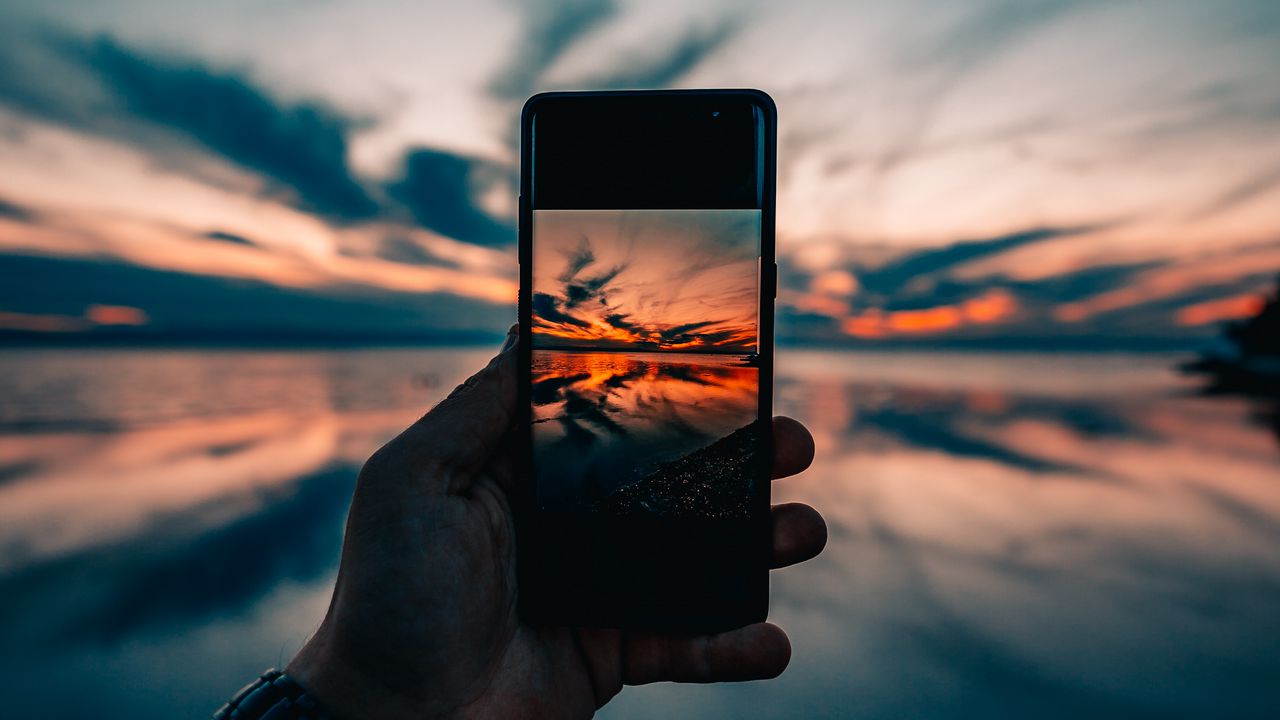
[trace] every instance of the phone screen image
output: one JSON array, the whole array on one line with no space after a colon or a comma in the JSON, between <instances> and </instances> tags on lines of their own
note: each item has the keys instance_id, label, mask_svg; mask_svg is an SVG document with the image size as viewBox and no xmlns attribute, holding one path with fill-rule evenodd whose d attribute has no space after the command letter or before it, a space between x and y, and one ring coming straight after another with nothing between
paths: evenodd
<instances>
[{"instance_id":1,"label":"phone screen image","mask_svg":"<svg viewBox=\"0 0 1280 720\"><path fill-rule=\"evenodd\" d=\"M747 518L760 445L755 425L758 415L758 319L760 210L749 209L535 210L533 216L532 376L531 392L536 499L541 510L685 518Z\"/></svg>"}]
</instances>

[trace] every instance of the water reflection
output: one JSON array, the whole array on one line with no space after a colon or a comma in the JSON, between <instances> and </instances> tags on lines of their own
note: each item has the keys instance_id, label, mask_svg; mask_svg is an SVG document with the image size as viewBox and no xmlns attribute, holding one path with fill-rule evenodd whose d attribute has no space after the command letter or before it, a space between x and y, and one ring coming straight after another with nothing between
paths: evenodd
<instances>
[{"instance_id":1,"label":"water reflection","mask_svg":"<svg viewBox=\"0 0 1280 720\"><path fill-rule=\"evenodd\" d=\"M111 716L137 712L143 717L206 716L235 675L252 675L303 640L321 615L340 549L342 524L357 469L369 453L447 392L447 387L425 386L419 378L434 371L455 379L485 360L485 351L359 351L342 353L184 352L101 351L92 353L13 351L0 354L0 468L0 666L0 694L16 703L6 717L87 716L96 712L89 698L60 691L51 674L77 677L76 684L102 696ZM136 672L144 693L111 682L111 678Z\"/></svg>"},{"instance_id":2,"label":"water reflection","mask_svg":"<svg viewBox=\"0 0 1280 720\"><path fill-rule=\"evenodd\" d=\"M712 445L754 421L757 415L757 369L744 365L738 356L661 353L630 353L535 350L531 394L534 413L535 463L540 504L551 509L588 509L623 488L654 477L663 465ZM705 473L712 473L718 464L705 461Z\"/></svg>"},{"instance_id":3,"label":"water reflection","mask_svg":"<svg viewBox=\"0 0 1280 720\"><path fill-rule=\"evenodd\" d=\"M729 687L658 686L626 690L604 717L1268 717L1280 706L1280 613L1280 448L1244 400L1202 397L1170 372L1168 357L783 353L778 368L778 409L806 420L816 435L820 460L805 476L775 484L776 500L813 502L827 515L833 540L820 560L774 576L773 619L789 628L795 649L793 665L780 680ZM405 350L322 353L0 352L0 689L7 717L202 717L256 672L286 660L322 615L336 565L342 518L357 466L372 449L440 398L489 353ZM550 367L536 396L543 427L566 434L565 414L599 445L639 428L623 409L663 412L660 397L640 391L651 370L622 355L609 354L584 368ZM748 394L732 366L663 378L666 405L708 392L727 401Z\"/></svg>"}]
</instances>

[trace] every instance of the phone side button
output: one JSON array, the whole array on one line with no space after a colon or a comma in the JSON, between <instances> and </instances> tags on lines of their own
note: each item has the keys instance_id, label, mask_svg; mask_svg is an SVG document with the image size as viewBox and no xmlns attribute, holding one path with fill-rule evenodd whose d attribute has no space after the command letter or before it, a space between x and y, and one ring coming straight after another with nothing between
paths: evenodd
<instances>
[{"instance_id":1,"label":"phone side button","mask_svg":"<svg viewBox=\"0 0 1280 720\"><path fill-rule=\"evenodd\" d=\"M527 263L527 255L530 253L531 237L528 243L524 241L524 236L527 231L526 224L531 224L528 214L528 210L522 193L517 200L517 232L518 240L517 261L519 265L523 265Z\"/></svg>"}]
</instances>

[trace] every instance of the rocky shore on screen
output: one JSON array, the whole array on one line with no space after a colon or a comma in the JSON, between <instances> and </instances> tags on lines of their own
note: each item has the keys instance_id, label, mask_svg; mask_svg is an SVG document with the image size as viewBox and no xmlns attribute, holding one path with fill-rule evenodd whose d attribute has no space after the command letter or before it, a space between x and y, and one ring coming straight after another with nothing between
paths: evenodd
<instances>
[{"instance_id":1,"label":"rocky shore on screen","mask_svg":"<svg viewBox=\"0 0 1280 720\"><path fill-rule=\"evenodd\" d=\"M650 514L666 517L691 517L721 519L740 519L749 517L753 482L758 473L756 464L760 461L760 440L756 425L752 424L741 428L711 444L673 461L661 464L657 469L634 483L616 491L596 504L595 511L621 516Z\"/></svg>"}]
</instances>

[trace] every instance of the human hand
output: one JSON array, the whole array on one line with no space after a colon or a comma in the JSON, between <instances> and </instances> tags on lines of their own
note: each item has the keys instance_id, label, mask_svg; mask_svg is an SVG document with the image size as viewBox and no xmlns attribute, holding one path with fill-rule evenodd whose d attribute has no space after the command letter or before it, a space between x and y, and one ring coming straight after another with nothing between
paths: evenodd
<instances>
[{"instance_id":1,"label":"human hand","mask_svg":"<svg viewBox=\"0 0 1280 720\"><path fill-rule=\"evenodd\" d=\"M487 366L370 458L361 471L348 517L341 564L331 604L319 629L285 671L339 718L464 718L469 717L586 718L616 695L624 685L659 681L708 682L771 678L781 673L791 658L787 635L774 624L760 623L719 634L693 637L611 629L532 627L521 622L516 610L515 542L508 491L514 481L513 436L516 417L516 328L512 328L502 351ZM826 527L819 513L807 505L789 504L773 507L773 567L783 567L815 557L826 543ZM807 430L793 419L775 418L774 478L797 474L813 461L813 441Z\"/></svg>"}]
</instances>

